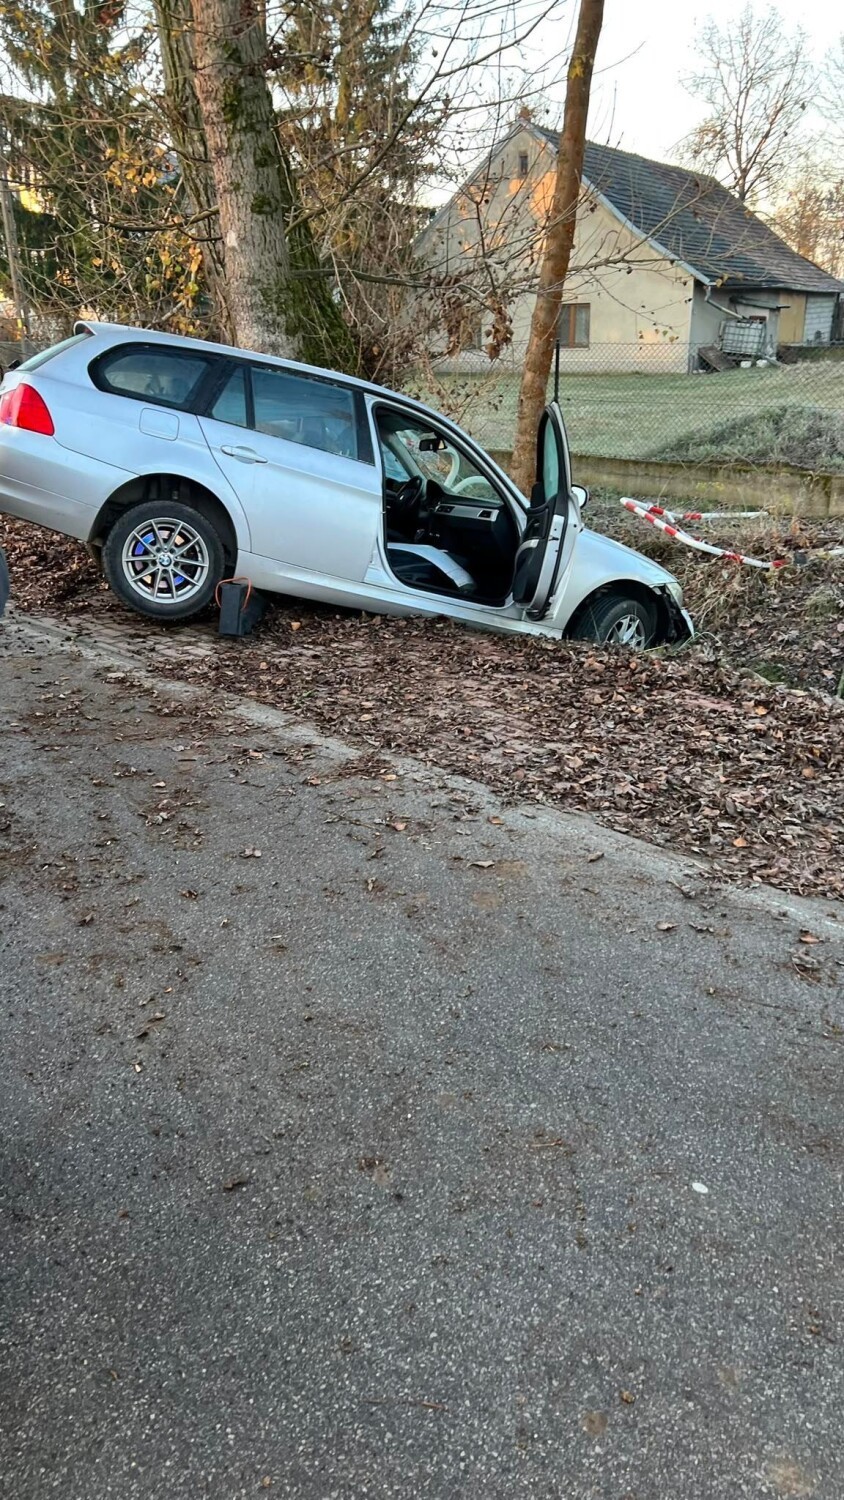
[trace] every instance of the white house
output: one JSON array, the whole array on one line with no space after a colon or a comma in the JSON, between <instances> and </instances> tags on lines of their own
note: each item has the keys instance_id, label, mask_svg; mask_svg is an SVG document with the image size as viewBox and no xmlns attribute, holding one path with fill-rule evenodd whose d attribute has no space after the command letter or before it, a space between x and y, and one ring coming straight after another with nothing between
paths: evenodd
<instances>
[{"instance_id":1,"label":"white house","mask_svg":"<svg viewBox=\"0 0 844 1500\"><path fill-rule=\"evenodd\" d=\"M563 365L567 370L686 370L727 357L773 355L780 344L829 343L844 284L801 256L711 177L591 142L586 145L582 194L560 328ZM449 352L448 368L473 369L486 359L493 289L503 299L512 322L512 340L501 359L518 361L527 339L543 235L551 206L559 136L523 116L417 237L418 257L451 286L473 286L462 350Z\"/></svg>"}]
</instances>

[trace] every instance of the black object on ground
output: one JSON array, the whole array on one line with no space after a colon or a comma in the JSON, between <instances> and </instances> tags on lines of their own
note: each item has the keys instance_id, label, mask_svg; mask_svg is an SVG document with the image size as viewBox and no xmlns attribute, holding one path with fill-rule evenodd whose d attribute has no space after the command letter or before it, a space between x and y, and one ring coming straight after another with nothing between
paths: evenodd
<instances>
[{"instance_id":1,"label":"black object on ground","mask_svg":"<svg viewBox=\"0 0 844 1500\"><path fill-rule=\"evenodd\" d=\"M220 609L219 632L220 636L239 637L248 636L265 612L265 598L255 590L247 580L234 579L220 583L217 593L217 599Z\"/></svg>"}]
</instances>

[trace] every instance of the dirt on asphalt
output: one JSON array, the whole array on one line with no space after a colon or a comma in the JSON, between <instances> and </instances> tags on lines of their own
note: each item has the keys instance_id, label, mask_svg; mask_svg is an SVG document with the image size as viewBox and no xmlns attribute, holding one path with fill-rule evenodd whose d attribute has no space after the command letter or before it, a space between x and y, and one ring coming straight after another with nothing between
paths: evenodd
<instances>
[{"instance_id":1,"label":"dirt on asphalt","mask_svg":"<svg viewBox=\"0 0 844 1500\"><path fill-rule=\"evenodd\" d=\"M458 705L458 668L493 642L426 629L352 625L338 632L289 614L255 642L224 644L206 629L159 633L108 608L52 633L25 619L0 626L0 878L3 1044L0 1062L3 1495L13 1500L255 1500L256 1496L385 1500L595 1500L757 1500L790 1494L841 1500L841 1213L844 926L821 906L721 890L691 865L525 802L520 808L379 751L354 757L292 720L286 728L212 688L240 668L278 674L282 697L307 705L308 677L326 706L331 663L347 672L341 713L364 745L383 675L408 659L407 695L443 681ZM406 702L414 733L460 751L459 724ZM522 694L559 656L513 651L516 715ZM211 692L161 679L209 647ZM507 679L484 653L467 686L491 700ZM156 675L117 668L112 643Z\"/></svg>"},{"instance_id":2,"label":"dirt on asphalt","mask_svg":"<svg viewBox=\"0 0 844 1500\"><path fill-rule=\"evenodd\" d=\"M154 658L156 671L236 692L287 710L372 752L399 751L486 783L506 797L544 801L588 812L613 828L706 857L721 877L770 884L804 895L844 897L844 702L815 690L790 688L730 664L706 637L690 651L642 656L574 643L485 635L442 621L394 620L290 603L275 606L250 640L227 642L215 635L213 622L167 632L127 614L116 604L81 546L16 523L3 522L0 539L9 554L15 600L21 607L57 615L94 636L115 626L143 666ZM779 588L785 569L774 584L741 578L741 589ZM828 642L844 642L840 618L823 616L835 626ZM785 588L800 592L805 574L795 568ZM776 633L770 615L761 629L771 651ZM773 618L788 632L787 611L779 607ZM179 644L200 641L203 649L182 652Z\"/></svg>"}]
</instances>

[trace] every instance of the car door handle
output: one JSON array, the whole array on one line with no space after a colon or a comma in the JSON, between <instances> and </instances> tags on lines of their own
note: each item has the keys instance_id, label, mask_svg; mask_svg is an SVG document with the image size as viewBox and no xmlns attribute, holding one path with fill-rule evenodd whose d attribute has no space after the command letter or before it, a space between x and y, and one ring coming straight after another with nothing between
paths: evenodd
<instances>
[{"instance_id":1,"label":"car door handle","mask_svg":"<svg viewBox=\"0 0 844 1500\"><path fill-rule=\"evenodd\" d=\"M266 463L267 459L251 448L243 445L221 445L221 452L238 460L245 463Z\"/></svg>"}]
</instances>

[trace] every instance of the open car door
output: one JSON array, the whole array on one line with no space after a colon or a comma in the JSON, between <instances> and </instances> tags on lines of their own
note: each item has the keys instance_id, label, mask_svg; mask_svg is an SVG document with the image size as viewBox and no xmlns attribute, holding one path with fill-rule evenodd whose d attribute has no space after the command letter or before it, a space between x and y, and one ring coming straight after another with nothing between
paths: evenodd
<instances>
[{"instance_id":1,"label":"open car door","mask_svg":"<svg viewBox=\"0 0 844 1500\"><path fill-rule=\"evenodd\" d=\"M516 556L512 590L514 602L523 606L529 618L538 619L545 613L558 577L571 506L571 469L569 448L562 412L557 402L552 402L545 408L538 431L536 480L532 490L524 535Z\"/></svg>"}]
</instances>

